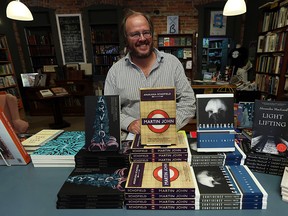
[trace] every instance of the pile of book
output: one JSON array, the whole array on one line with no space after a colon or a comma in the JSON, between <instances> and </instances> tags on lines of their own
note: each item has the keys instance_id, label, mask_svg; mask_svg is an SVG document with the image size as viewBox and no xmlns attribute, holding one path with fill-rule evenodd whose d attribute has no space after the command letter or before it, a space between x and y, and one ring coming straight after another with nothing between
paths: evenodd
<instances>
[{"instance_id":1,"label":"pile of book","mask_svg":"<svg viewBox=\"0 0 288 216\"><path fill-rule=\"evenodd\" d=\"M268 195L264 189L246 165L234 165L232 166L206 166L192 167L196 178L196 186L199 191L200 196L198 201L200 210L222 210L253 209L267 209L267 203Z\"/></svg>"},{"instance_id":2,"label":"pile of book","mask_svg":"<svg viewBox=\"0 0 288 216\"><path fill-rule=\"evenodd\" d=\"M187 162L190 157L190 152L189 150L187 141L185 131L179 131L177 134L178 141L177 144L169 145L145 145L141 144L141 139L140 135L136 135L132 143L130 151L130 158L132 162L168 162L185 161Z\"/></svg>"},{"instance_id":3,"label":"pile of book","mask_svg":"<svg viewBox=\"0 0 288 216\"><path fill-rule=\"evenodd\" d=\"M288 166L286 167L285 167L282 178L281 183L281 192L282 200L286 202L288 202Z\"/></svg>"},{"instance_id":4,"label":"pile of book","mask_svg":"<svg viewBox=\"0 0 288 216\"><path fill-rule=\"evenodd\" d=\"M152 162L133 162L130 168L128 177L125 188L125 203L126 209L137 210L193 210L197 208L195 186L195 179L193 176L190 165L186 162Z\"/></svg>"},{"instance_id":5,"label":"pile of book","mask_svg":"<svg viewBox=\"0 0 288 216\"><path fill-rule=\"evenodd\" d=\"M31 154L32 164L33 162L34 167L75 167L75 162L74 158L80 149L82 149L85 143L85 131L66 131L62 133L57 137L47 142L36 150Z\"/></svg>"},{"instance_id":6,"label":"pile of book","mask_svg":"<svg viewBox=\"0 0 288 216\"><path fill-rule=\"evenodd\" d=\"M241 141L241 146L246 155L247 155L246 164L253 171L265 173L282 176L284 170L287 165L288 167L288 140L287 136L288 126L287 121L288 123L288 105L287 101L265 101L255 100L254 105L254 115L253 122L252 133L248 130L243 129L242 133L248 138Z\"/></svg>"},{"instance_id":7,"label":"pile of book","mask_svg":"<svg viewBox=\"0 0 288 216\"><path fill-rule=\"evenodd\" d=\"M124 188L126 181L128 172L127 168L118 169L112 168L101 168L103 169L95 168L75 168L68 177L62 186L57 195L57 200L56 207L59 209L86 209L93 208L91 209L107 208L111 209L118 208L123 208L124 196Z\"/></svg>"},{"instance_id":8,"label":"pile of book","mask_svg":"<svg viewBox=\"0 0 288 216\"><path fill-rule=\"evenodd\" d=\"M235 144L235 151L233 152L197 152L197 139L188 137L188 141L191 154L191 159L188 161L191 161L191 166L195 167L196 166L214 166L233 165L244 165L246 157L246 155L245 154L237 144Z\"/></svg>"}]
</instances>

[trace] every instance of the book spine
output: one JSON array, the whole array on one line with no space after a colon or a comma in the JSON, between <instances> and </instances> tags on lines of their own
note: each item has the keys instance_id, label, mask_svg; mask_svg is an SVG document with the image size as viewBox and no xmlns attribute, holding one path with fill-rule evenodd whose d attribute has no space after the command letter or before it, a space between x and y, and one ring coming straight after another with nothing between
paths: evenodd
<instances>
[{"instance_id":1,"label":"book spine","mask_svg":"<svg viewBox=\"0 0 288 216\"><path fill-rule=\"evenodd\" d=\"M126 205L126 209L129 210L195 210L195 205L191 204L193 205Z\"/></svg>"},{"instance_id":2,"label":"book spine","mask_svg":"<svg viewBox=\"0 0 288 216\"><path fill-rule=\"evenodd\" d=\"M186 199L195 198L195 194L167 194L147 193L143 193L133 194L125 193L125 199L149 199L153 198L168 199Z\"/></svg>"},{"instance_id":3,"label":"book spine","mask_svg":"<svg viewBox=\"0 0 288 216\"><path fill-rule=\"evenodd\" d=\"M29 155L24 148L20 141L11 125L5 115L3 111L1 109L0 112L0 119L3 124L4 128L5 126L6 131L9 135L13 142L15 146L21 155L26 164L28 164L31 160L31 159ZM3 132L2 130L1 134Z\"/></svg>"},{"instance_id":4,"label":"book spine","mask_svg":"<svg viewBox=\"0 0 288 216\"><path fill-rule=\"evenodd\" d=\"M131 161L136 162L179 162L186 161L186 162L188 161L187 157L185 158L182 157L178 158L133 158L132 156Z\"/></svg>"},{"instance_id":5,"label":"book spine","mask_svg":"<svg viewBox=\"0 0 288 216\"><path fill-rule=\"evenodd\" d=\"M172 188L125 188L125 192L128 193L161 193L165 194L174 193L180 193L184 194L191 193L195 193L195 189L193 188L176 188L178 189Z\"/></svg>"},{"instance_id":6,"label":"book spine","mask_svg":"<svg viewBox=\"0 0 288 216\"><path fill-rule=\"evenodd\" d=\"M150 149L145 148L139 149L133 149L132 147L131 152L132 154L139 153L164 153L162 154L167 153L187 153L187 148L170 148L154 149L150 148Z\"/></svg>"},{"instance_id":7,"label":"book spine","mask_svg":"<svg viewBox=\"0 0 288 216\"><path fill-rule=\"evenodd\" d=\"M175 153L173 154L130 154L131 157L136 159L139 158L152 158L150 159L155 158L153 159L162 158L186 158L188 157L188 153Z\"/></svg>"},{"instance_id":8,"label":"book spine","mask_svg":"<svg viewBox=\"0 0 288 216\"><path fill-rule=\"evenodd\" d=\"M125 199L125 204L132 204L136 205L149 204L154 204L169 205L182 204L180 205L187 204L195 204L195 199L174 199L176 200L169 199L136 199L128 200L130 199L126 200Z\"/></svg>"}]
</instances>

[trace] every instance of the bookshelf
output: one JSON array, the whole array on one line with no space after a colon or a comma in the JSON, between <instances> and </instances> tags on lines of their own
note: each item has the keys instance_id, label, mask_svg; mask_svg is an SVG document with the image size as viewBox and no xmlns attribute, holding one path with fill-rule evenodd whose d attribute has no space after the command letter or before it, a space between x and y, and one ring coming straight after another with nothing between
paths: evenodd
<instances>
[{"instance_id":1,"label":"bookshelf","mask_svg":"<svg viewBox=\"0 0 288 216\"><path fill-rule=\"evenodd\" d=\"M167 53L170 53L174 55L179 59L183 66L185 70L186 75L189 79L193 80L192 64L193 50L193 34L158 34L158 49Z\"/></svg>"},{"instance_id":2,"label":"bookshelf","mask_svg":"<svg viewBox=\"0 0 288 216\"><path fill-rule=\"evenodd\" d=\"M26 27L25 29L25 33L27 44L29 55L31 66L32 64L33 72L41 73L44 65L57 65L57 61L53 39L51 35L52 34L51 29L52 28L48 27L42 26L44 27Z\"/></svg>"},{"instance_id":3,"label":"bookshelf","mask_svg":"<svg viewBox=\"0 0 288 216\"><path fill-rule=\"evenodd\" d=\"M288 94L288 72L287 68L288 50L288 39L287 35L288 27L288 1L277 1L272 3L263 5L264 6L259 7L262 12L262 18L259 24L259 31L257 48L255 69L256 73L256 80L257 88L261 93L263 99L280 99L283 95Z\"/></svg>"},{"instance_id":4,"label":"bookshelf","mask_svg":"<svg viewBox=\"0 0 288 216\"><path fill-rule=\"evenodd\" d=\"M9 93L17 97L18 101L18 105L19 109L23 108L22 99L20 94L15 72L10 52L8 45L6 36L2 34L0 34L0 93L3 92Z\"/></svg>"},{"instance_id":5,"label":"bookshelf","mask_svg":"<svg viewBox=\"0 0 288 216\"><path fill-rule=\"evenodd\" d=\"M116 24L106 24L104 25L100 24L90 25L91 29L91 42L93 49L93 60L94 66L95 76L106 77L108 71L114 62L115 62L119 59L120 51L120 47L118 25Z\"/></svg>"}]
</instances>

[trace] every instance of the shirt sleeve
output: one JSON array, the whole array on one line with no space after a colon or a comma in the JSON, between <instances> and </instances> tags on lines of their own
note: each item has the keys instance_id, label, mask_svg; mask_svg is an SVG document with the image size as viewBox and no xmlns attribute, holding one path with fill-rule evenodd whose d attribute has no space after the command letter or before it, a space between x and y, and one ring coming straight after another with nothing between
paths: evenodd
<instances>
[{"instance_id":1,"label":"shirt sleeve","mask_svg":"<svg viewBox=\"0 0 288 216\"><path fill-rule=\"evenodd\" d=\"M104 95L120 95L119 91L117 90L116 85L113 67L112 67L108 73L105 82L104 91ZM137 119L123 113L120 107L120 121L121 129L125 131L128 131L128 127L131 123L132 122Z\"/></svg>"},{"instance_id":2,"label":"shirt sleeve","mask_svg":"<svg viewBox=\"0 0 288 216\"><path fill-rule=\"evenodd\" d=\"M175 73L176 77L175 76L176 84L176 124L177 130L179 130L187 124L188 124L191 119L195 117L196 108L196 104L195 95L191 85L190 84L185 74L184 68L183 67L181 63L179 63Z\"/></svg>"}]
</instances>

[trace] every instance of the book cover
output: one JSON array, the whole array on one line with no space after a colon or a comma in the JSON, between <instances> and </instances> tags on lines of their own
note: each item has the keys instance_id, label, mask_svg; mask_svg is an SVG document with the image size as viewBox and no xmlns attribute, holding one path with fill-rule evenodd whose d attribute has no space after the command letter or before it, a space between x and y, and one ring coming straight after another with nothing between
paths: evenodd
<instances>
[{"instance_id":1,"label":"book cover","mask_svg":"<svg viewBox=\"0 0 288 216\"><path fill-rule=\"evenodd\" d=\"M266 101L256 100L255 103L254 119L253 121L251 146L253 151L261 153L272 154L287 157L288 135L288 101Z\"/></svg>"},{"instance_id":2,"label":"book cover","mask_svg":"<svg viewBox=\"0 0 288 216\"><path fill-rule=\"evenodd\" d=\"M196 94L197 112L197 130L202 131L212 130L216 131L223 130L234 130L234 95L229 93L224 94Z\"/></svg>"},{"instance_id":3,"label":"book cover","mask_svg":"<svg viewBox=\"0 0 288 216\"><path fill-rule=\"evenodd\" d=\"M118 95L107 95L103 96L85 96L85 129L86 135L85 148L89 151L118 151L121 147L121 138L120 115L120 100Z\"/></svg>"},{"instance_id":4,"label":"book cover","mask_svg":"<svg viewBox=\"0 0 288 216\"><path fill-rule=\"evenodd\" d=\"M176 144L172 145L164 146L160 145L156 146L157 145L153 146L142 145L141 142L141 135L137 134L135 136L132 143L130 151L132 153L130 154L148 153L148 154L153 153L178 153L187 153L188 151L188 146L187 137L185 131L178 131L176 134L177 141Z\"/></svg>"},{"instance_id":5,"label":"book cover","mask_svg":"<svg viewBox=\"0 0 288 216\"><path fill-rule=\"evenodd\" d=\"M53 139L65 131L61 129L44 129L31 136L23 141L22 142L22 146L23 144L24 148L34 147L38 147Z\"/></svg>"},{"instance_id":6,"label":"book cover","mask_svg":"<svg viewBox=\"0 0 288 216\"><path fill-rule=\"evenodd\" d=\"M65 88L61 87L52 87L51 90L54 94L59 96L60 95L68 95L69 94Z\"/></svg>"},{"instance_id":7,"label":"book cover","mask_svg":"<svg viewBox=\"0 0 288 216\"><path fill-rule=\"evenodd\" d=\"M140 88L140 109L141 131L141 143L144 145L168 145L175 144L177 140L176 133L177 133L176 124L176 95L175 88Z\"/></svg>"},{"instance_id":8,"label":"book cover","mask_svg":"<svg viewBox=\"0 0 288 216\"><path fill-rule=\"evenodd\" d=\"M49 90L51 89L42 89L44 90L39 90L39 91L43 98L44 97L49 97L55 95Z\"/></svg>"},{"instance_id":9,"label":"book cover","mask_svg":"<svg viewBox=\"0 0 288 216\"><path fill-rule=\"evenodd\" d=\"M56 138L49 141L48 142L41 146L31 154L31 158L34 165L34 160L41 159L46 160L61 159L66 159L73 160L74 162L74 158L78 151L83 148L83 147L85 143L85 132L83 131L65 131Z\"/></svg>"},{"instance_id":10,"label":"book cover","mask_svg":"<svg viewBox=\"0 0 288 216\"><path fill-rule=\"evenodd\" d=\"M34 85L35 80L35 76L39 74L37 73L22 73L21 76L22 83L23 87L33 87Z\"/></svg>"},{"instance_id":11,"label":"book cover","mask_svg":"<svg viewBox=\"0 0 288 216\"><path fill-rule=\"evenodd\" d=\"M6 166L15 165L25 165L29 163L31 159L29 155L24 148L21 143L18 137L14 131L10 123L1 108L0 111L0 132L1 130L0 139L0 165L8 165Z\"/></svg>"},{"instance_id":12,"label":"book cover","mask_svg":"<svg viewBox=\"0 0 288 216\"><path fill-rule=\"evenodd\" d=\"M124 193L128 172L129 170L126 168L108 168L104 169L94 168L75 168L70 174L62 186L57 195L58 199L69 199L74 197L77 198L77 197L86 199L91 198L91 199L96 198L105 200L108 202L114 200L124 200Z\"/></svg>"},{"instance_id":13,"label":"book cover","mask_svg":"<svg viewBox=\"0 0 288 216\"><path fill-rule=\"evenodd\" d=\"M125 193L161 193L165 194L174 193L181 193L185 194L190 193L195 193L195 183L193 179L191 170L190 165L186 162L172 162L166 163L158 162L150 163L152 162L142 163L137 163L133 162L130 168L127 181L125 188Z\"/></svg>"},{"instance_id":14,"label":"book cover","mask_svg":"<svg viewBox=\"0 0 288 216\"><path fill-rule=\"evenodd\" d=\"M241 118L239 118L239 121L240 123L238 127L241 128L252 128L253 123L254 109L254 102L241 102L240 100L239 105L241 105L241 111L242 113L240 114Z\"/></svg>"},{"instance_id":15,"label":"book cover","mask_svg":"<svg viewBox=\"0 0 288 216\"><path fill-rule=\"evenodd\" d=\"M47 85L46 84L47 74L42 74L38 73L40 74L35 75L34 86L39 86L43 87Z\"/></svg>"},{"instance_id":16,"label":"book cover","mask_svg":"<svg viewBox=\"0 0 288 216\"><path fill-rule=\"evenodd\" d=\"M282 189L287 189L288 191L288 166L286 167L284 168L286 169L284 169L280 185Z\"/></svg>"}]
</instances>

